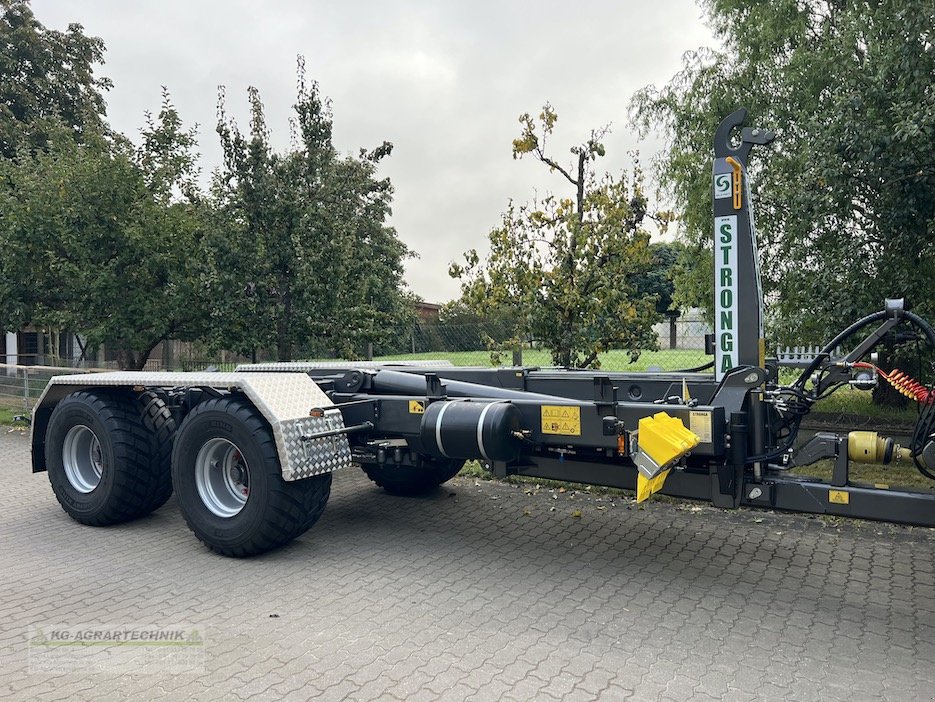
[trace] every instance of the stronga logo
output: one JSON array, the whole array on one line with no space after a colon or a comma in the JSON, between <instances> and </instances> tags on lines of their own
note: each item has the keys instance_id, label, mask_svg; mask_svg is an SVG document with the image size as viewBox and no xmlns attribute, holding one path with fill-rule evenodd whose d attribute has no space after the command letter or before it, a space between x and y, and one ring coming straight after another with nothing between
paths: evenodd
<instances>
[{"instance_id":1,"label":"stronga logo","mask_svg":"<svg viewBox=\"0 0 935 702\"><path fill-rule=\"evenodd\" d=\"M714 199L724 199L732 197L732 177L731 173L723 173L714 175Z\"/></svg>"},{"instance_id":2,"label":"stronga logo","mask_svg":"<svg viewBox=\"0 0 935 702\"><path fill-rule=\"evenodd\" d=\"M737 303L737 215L715 217L715 292L716 376L719 380L724 374L738 363L738 355L736 343Z\"/></svg>"}]
</instances>

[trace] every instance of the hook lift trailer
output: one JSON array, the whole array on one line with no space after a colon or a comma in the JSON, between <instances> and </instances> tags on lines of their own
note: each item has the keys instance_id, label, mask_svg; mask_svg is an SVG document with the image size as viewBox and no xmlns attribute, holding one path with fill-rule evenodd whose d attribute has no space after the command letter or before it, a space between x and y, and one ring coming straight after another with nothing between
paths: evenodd
<instances>
[{"instance_id":1,"label":"hook lift trailer","mask_svg":"<svg viewBox=\"0 0 935 702\"><path fill-rule=\"evenodd\" d=\"M875 346L898 327L909 326L935 350L935 329L897 300L886 300L885 309L862 318L829 341L790 385L780 384L777 364L765 358L763 304L747 166L751 148L773 142L773 132L743 126L747 112L741 108L724 119L716 131L712 186L714 226L716 315L713 374L694 372L639 373L529 367L455 368L444 362L393 365L351 361L316 364L278 363L241 366L231 373L116 372L52 377L32 415L32 472L47 471L56 498L67 513L82 524L107 525L141 517L163 505L174 489L183 517L198 538L216 552L230 556L251 556L279 546L307 531L321 515L331 490L332 471L357 463L376 484L395 494L426 493L455 475L466 460L479 460L497 476L521 475L633 489L641 502L653 493L707 500L720 508L759 507L935 526L935 493L889 490L850 481L850 462L909 463L935 481L935 392L898 371L884 372L868 361ZM881 377L920 404L917 422L908 446L871 432L819 433L798 448L795 442L802 419L817 400L842 386L872 387ZM789 470L824 459L834 461L831 481L793 476Z\"/></svg>"}]
</instances>

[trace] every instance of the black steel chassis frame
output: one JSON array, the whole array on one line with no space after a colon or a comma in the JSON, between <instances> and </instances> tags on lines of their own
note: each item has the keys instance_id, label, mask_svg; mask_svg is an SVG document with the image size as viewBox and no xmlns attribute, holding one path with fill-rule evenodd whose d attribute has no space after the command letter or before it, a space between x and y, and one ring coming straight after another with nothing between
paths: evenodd
<instances>
[{"instance_id":1,"label":"black steel chassis frame","mask_svg":"<svg viewBox=\"0 0 935 702\"><path fill-rule=\"evenodd\" d=\"M840 444L844 454L838 456L833 480L793 476L774 466L765 466L757 479L747 458L754 451L749 409L750 398L762 385L767 371L752 367L736 367L718 384L711 375L696 373L627 373L522 367L504 368L434 368L402 367L389 371L357 370L350 362L346 368L308 371L342 410L348 427L370 422L373 428L350 437L359 460L368 458L368 445L386 438L411 438L418 435L420 415L410 413L410 401L428 404L457 397L476 399L510 399L523 413L525 427L534 427L517 461L486 463L495 476L517 475L635 490L637 473L626 447L621 451L620 438L635 430L639 419L663 410L686 421L690 412L709 413L712 429L711 441L700 446L669 475L660 493L676 497L705 500L721 508L752 507L851 517L935 527L935 493L891 489L850 482L847 473L846 440ZM546 436L534 431L540 406L556 400L581 407L581 436L569 437ZM392 373L391 394L384 394L379 378ZM682 402L683 378L693 400L689 405Z\"/></svg>"}]
</instances>

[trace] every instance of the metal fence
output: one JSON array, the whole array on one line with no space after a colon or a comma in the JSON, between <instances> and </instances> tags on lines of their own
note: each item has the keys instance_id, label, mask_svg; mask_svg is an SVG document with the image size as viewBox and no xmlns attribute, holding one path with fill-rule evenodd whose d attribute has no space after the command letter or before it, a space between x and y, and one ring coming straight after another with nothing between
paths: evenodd
<instances>
[{"instance_id":1,"label":"metal fence","mask_svg":"<svg viewBox=\"0 0 935 702\"><path fill-rule=\"evenodd\" d=\"M30 411L37 401L49 380L52 376L108 370L104 369L70 368L65 367L0 364L0 407L17 410Z\"/></svg>"},{"instance_id":2,"label":"metal fence","mask_svg":"<svg viewBox=\"0 0 935 702\"><path fill-rule=\"evenodd\" d=\"M532 339L515 339L509 324L449 324L433 322L414 325L406 337L382 348L378 346L362 350L358 357L379 360L413 360L436 359L447 360L457 366L521 365L544 367L554 366L551 351ZM610 349L600 354L598 360L602 369L610 371L676 370L696 367L710 361L703 352L705 328L695 321L676 320L674 324L657 325L660 350L633 352L623 349ZM27 411L32 408L50 378L54 375L117 369L115 362L97 361L92 369L46 365L14 365L0 363L0 406ZM170 357L158 356L148 359L144 369L148 371L174 371L233 370L238 361L251 360L226 354L211 358L178 349ZM278 360L261 353L259 360Z\"/></svg>"}]
</instances>

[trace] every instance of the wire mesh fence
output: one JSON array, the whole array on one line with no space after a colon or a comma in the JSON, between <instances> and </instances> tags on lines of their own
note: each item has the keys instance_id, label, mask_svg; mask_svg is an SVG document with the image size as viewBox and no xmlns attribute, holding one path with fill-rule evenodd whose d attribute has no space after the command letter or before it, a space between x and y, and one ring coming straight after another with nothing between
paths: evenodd
<instances>
[{"instance_id":1,"label":"wire mesh fence","mask_svg":"<svg viewBox=\"0 0 935 702\"><path fill-rule=\"evenodd\" d=\"M456 366L486 367L500 365L522 365L534 367L550 367L556 365L551 350L531 339L517 339L509 323L451 324L428 322L413 325L407 334L390 343L363 349L356 359L371 358L376 361L445 360ZM711 359L704 354L704 326L697 322L676 320L657 326L659 350L642 350L610 349L598 355L600 369L612 371L678 370L700 366ZM93 368L66 366L67 361L49 356L31 358L25 354L19 354L19 364L0 364L0 406L16 410L30 411L52 375L118 369L115 361L93 360ZM207 356L198 349L175 342L171 354L155 354L146 362L143 371L231 371L239 363L254 360L229 353ZM336 360L328 357L300 355L305 360ZM256 360L280 360L261 351ZM28 362L32 360L45 361L40 364Z\"/></svg>"},{"instance_id":2,"label":"wire mesh fence","mask_svg":"<svg viewBox=\"0 0 935 702\"><path fill-rule=\"evenodd\" d=\"M27 412L31 410L41 395L51 377L58 375L81 373L87 373L90 369L49 366L20 365L0 364L0 406L11 410Z\"/></svg>"}]
</instances>

